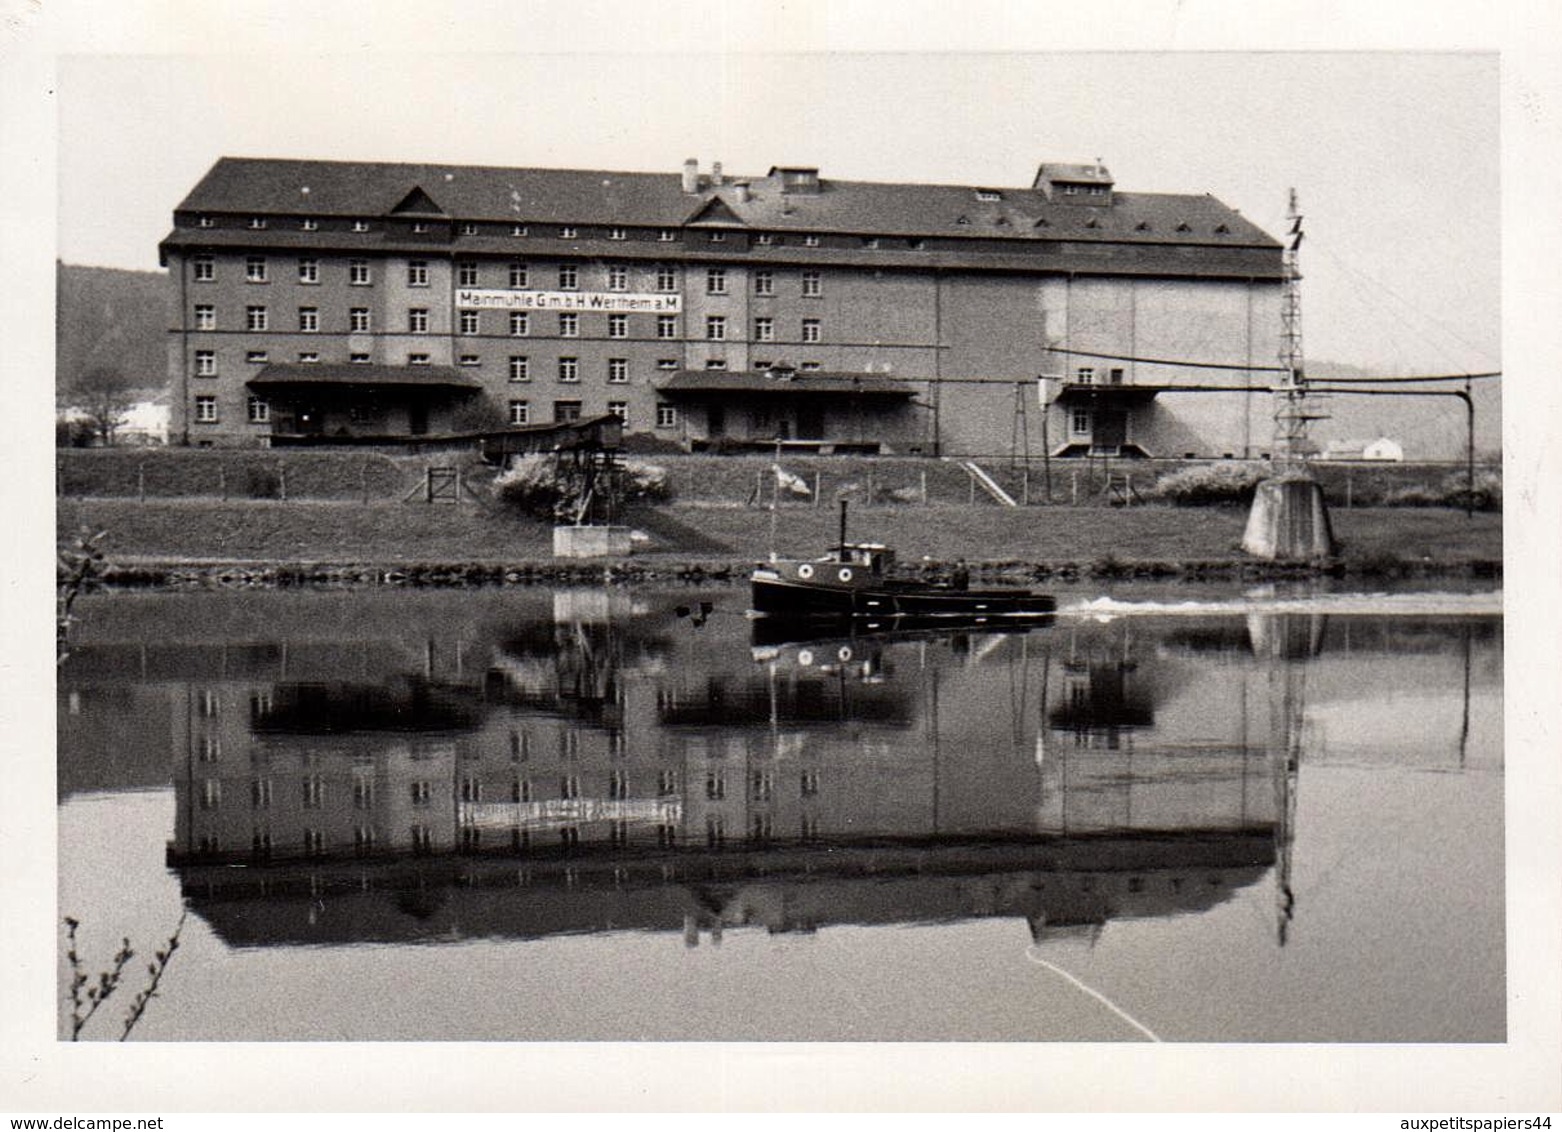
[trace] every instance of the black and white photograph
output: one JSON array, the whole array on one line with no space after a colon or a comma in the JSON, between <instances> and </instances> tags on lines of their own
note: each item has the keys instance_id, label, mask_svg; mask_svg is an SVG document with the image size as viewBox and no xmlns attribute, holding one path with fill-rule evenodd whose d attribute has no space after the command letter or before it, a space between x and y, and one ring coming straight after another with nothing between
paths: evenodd
<instances>
[{"instance_id":1,"label":"black and white photograph","mask_svg":"<svg viewBox=\"0 0 1562 1132\"><path fill-rule=\"evenodd\" d=\"M1054 5L977 6L963 18L880 5L450 6L239 7L138 3L59 19L47 64L18 55L6 88L41 101L43 146L5 142L6 177L52 211L13 240L30 264L5 312L33 322L7 376L37 443L6 507L54 545L54 654L26 648L14 762L37 787L8 807L8 857L37 862L7 884L6 917L31 923L6 989L38 1060L6 1069L4 1108L58 1112L603 1108L1383 1111L1557 1109L1557 866L1556 676L1555 335L1555 283L1525 276L1558 231L1535 139L1556 140L1556 83L1512 37L1557 21L1515 4L1513 24L1461 39L1439 23L1329 42L1222 30L1216 9L1167 4L1057 36ZM365 1094L343 1073L307 1090L339 1057L385 1080ZM20 4L7 32L20 43L47 14ZM218 1091L218 1071L249 1076L242 1100Z\"/></svg>"}]
</instances>

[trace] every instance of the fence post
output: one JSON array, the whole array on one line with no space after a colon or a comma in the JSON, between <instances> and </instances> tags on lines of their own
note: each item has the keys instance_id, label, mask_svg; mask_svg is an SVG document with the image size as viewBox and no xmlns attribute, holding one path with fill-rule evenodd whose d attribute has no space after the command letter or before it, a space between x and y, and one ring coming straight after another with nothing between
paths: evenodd
<instances>
[{"instance_id":1,"label":"fence post","mask_svg":"<svg viewBox=\"0 0 1562 1132\"><path fill-rule=\"evenodd\" d=\"M1346 489L1345 493L1346 497L1345 505L1348 510L1352 507L1353 495L1353 471L1347 464L1346 473Z\"/></svg>"},{"instance_id":2,"label":"fence post","mask_svg":"<svg viewBox=\"0 0 1562 1132\"><path fill-rule=\"evenodd\" d=\"M145 502L145 489L144 462L138 463L137 470L137 493L138 501Z\"/></svg>"},{"instance_id":3,"label":"fence post","mask_svg":"<svg viewBox=\"0 0 1562 1132\"><path fill-rule=\"evenodd\" d=\"M1071 505L1078 507L1078 479L1077 470L1071 470L1070 474L1071 494Z\"/></svg>"},{"instance_id":4,"label":"fence post","mask_svg":"<svg viewBox=\"0 0 1562 1132\"><path fill-rule=\"evenodd\" d=\"M928 494L927 473L925 469L920 470L921 502L925 507L928 503Z\"/></svg>"},{"instance_id":5,"label":"fence post","mask_svg":"<svg viewBox=\"0 0 1562 1132\"><path fill-rule=\"evenodd\" d=\"M287 490L286 465L284 461L279 461L278 465L279 475L279 496L281 501L286 501L288 497Z\"/></svg>"},{"instance_id":6,"label":"fence post","mask_svg":"<svg viewBox=\"0 0 1562 1132\"><path fill-rule=\"evenodd\" d=\"M219 489L219 496L222 501L226 502L228 498L226 480L225 463L219 462L218 467Z\"/></svg>"},{"instance_id":7,"label":"fence post","mask_svg":"<svg viewBox=\"0 0 1562 1132\"><path fill-rule=\"evenodd\" d=\"M369 501L368 477L367 468L368 468L367 461L360 463L360 490L362 502L366 505Z\"/></svg>"},{"instance_id":8,"label":"fence post","mask_svg":"<svg viewBox=\"0 0 1562 1132\"><path fill-rule=\"evenodd\" d=\"M866 480L867 484L866 497L866 506L872 506L875 500L874 481L873 472L871 468L867 472Z\"/></svg>"},{"instance_id":9,"label":"fence post","mask_svg":"<svg viewBox=\"0 0 1562 1132\"><path fill-rule=\"evenodd\" d=\"M816 509L820 505L820 501L822 488L822 476L820 471L816 469L814 477L814 493L813 504Z\"/></svg>"}]
</instances>

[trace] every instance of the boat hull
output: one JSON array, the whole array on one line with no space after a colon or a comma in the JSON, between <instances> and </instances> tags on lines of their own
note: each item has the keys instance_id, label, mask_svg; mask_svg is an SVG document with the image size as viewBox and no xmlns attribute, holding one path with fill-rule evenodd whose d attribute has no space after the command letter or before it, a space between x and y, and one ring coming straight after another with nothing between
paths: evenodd
<instances>
[{"instance_id":1,"label":"boat hull","mask_svg":"<svg viewBox=\"0 0 1562 1132\"><path fill-rule=\"evenodd\" d=\"M752 607L756 613L786 617L863 618L906 617L931 618L946 617L977 621L984 619L1035 617L1053 613L1057 609L1054 597L1016 590L968 590L915 584L854 586L792 580L787 578L755 576L752 580Z\"/></svg>"}]
</instances>

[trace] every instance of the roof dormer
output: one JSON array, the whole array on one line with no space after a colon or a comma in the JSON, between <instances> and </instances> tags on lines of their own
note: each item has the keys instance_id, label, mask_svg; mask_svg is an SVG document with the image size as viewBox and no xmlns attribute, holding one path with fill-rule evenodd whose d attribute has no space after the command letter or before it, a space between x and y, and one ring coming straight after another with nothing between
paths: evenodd
<instances>
[{"instance_id":1,"label":"roof dormer","mask_svg":"<svg viewBox=\"0 0 1562 1132\"><path fill-rule=\"evenodd\" d=\"M784 166L773 166L770 170L768 176L776 180L782 192L798 194L817 194L821 187L818 167Z\"/></svg>"},{"instance_id":2,"label":"roof dormer","mask_svg":"<svg viewBox=\"0 0 1562 1132\"><path fill-rule=\"evenodd\" d=\"M1033 185L1033 190L1042 193L1050 202L1101 206L1110 206L1113 202L1113 180L1108 170L1098 161L1092 164L1044 163L1039 166Z\"/></svg>"}]
</instances>

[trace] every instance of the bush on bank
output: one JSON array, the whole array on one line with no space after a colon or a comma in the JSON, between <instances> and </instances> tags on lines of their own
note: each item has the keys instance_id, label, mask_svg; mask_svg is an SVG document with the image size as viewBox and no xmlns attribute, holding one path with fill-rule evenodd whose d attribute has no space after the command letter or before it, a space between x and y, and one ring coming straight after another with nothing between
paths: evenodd
<instances>
[{"instance_id":1,"label":"bush on bank","mask_svg":"<svg viewBox=\"0 0 1562 1132\"><path fill-rule=\"evenodd\" d=\"M500 500L534 517L559 521L572 521L586 502L587 480L561 457L540 454L515 458L508 468L493 480L493 491ZM660 503L672 498L666 470L660 466L636 460L624 460L618 466L622 479L623 502L632 503Z\"/></svg>"}]
</instances>

